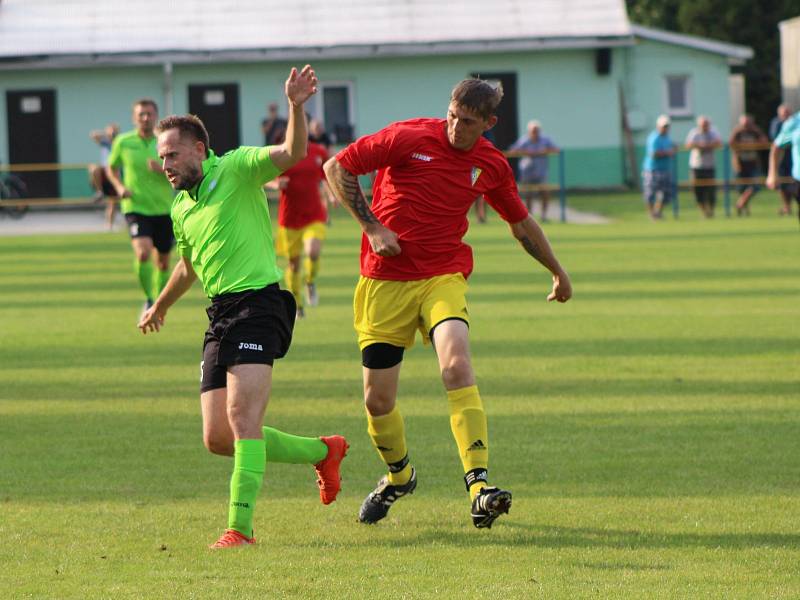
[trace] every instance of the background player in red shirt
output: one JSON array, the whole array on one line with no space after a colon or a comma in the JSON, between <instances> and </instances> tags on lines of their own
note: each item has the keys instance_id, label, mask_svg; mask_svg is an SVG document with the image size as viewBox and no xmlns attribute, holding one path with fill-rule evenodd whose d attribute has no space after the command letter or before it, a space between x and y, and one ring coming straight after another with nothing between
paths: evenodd
<instances>
[{"instance_id":1,"label":"background player in red shirt","mask_svg":"<svg viewBox=\"0 0 800 600\"><path fill-rule=\"evenodd\" d=\"M506 222L525 250L553 274L553 288L547 299L565 302L572 296L570 279L555 257L545 235L519 198L512 170L504 156L482 135L497 123L495 112L503 93L482 80L468 79L455 86L445 119L417 119L395 123L374 134L360 138L325 164L325 172L334 194L362 225L361 275L354 297L355 324L361 349L369 435L389 471L361 506L359 520L371 524L385 517L394 500L416 489L416 474L409 461L402 418L395 404L403 350L413 345L417 327L426 341L433 340L449 402L451 427L465 472L465 483L470 494L473 525L490 528L495 519L511 507L511 492L488 486L488 440L486 419L470 360L465 282L473 267L471 248L461 241L468 228L467 214L477 195L481 194ZM372 206L367 203L356 177L377 169Z\"/></svg>"},{"instance_id":2,"label":"background player in red shirt","mask_svg":"<svg viewBox=\"0 0 800 600\"><path fill-rule=\"evenodd\" d=\"M300 264L301 254L305 255L304 268L306 296L309 305L314 306L318 303L316 284L322 244L325 238L327 217L327 209L320 195L320 184L326 180L322 167L328 157L327 149L321 144L309 142L306 157L281 175L278 181L280 192L278 216L279 227L276 245L279 253L288 257L288 266L285 273L286 284L294 296L297 304L297 317L304 317Z\"/></svg>"}]
</instances>

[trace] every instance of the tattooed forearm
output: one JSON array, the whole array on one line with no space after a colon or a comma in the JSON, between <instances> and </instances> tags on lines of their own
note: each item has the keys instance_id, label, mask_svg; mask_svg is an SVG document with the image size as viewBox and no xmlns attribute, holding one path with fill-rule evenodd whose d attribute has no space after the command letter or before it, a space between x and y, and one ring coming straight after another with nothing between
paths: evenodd
<instances>
[{"instance_id":1,"label":"tattooed forearm","mask_svg":"<svg viewBox=\"0 0 800 600\"><path fill-rule=\"evenodd\" d=\"M527 236L523 236L518 239L525 251L544 266L550 268L546 261L544 254L536 243Z\"/></svg>"},{"instance_id":2,"label":"tattooed forearm","mask_svg":"<svg viewBox=\"0 0 800 600\"><path fill-rule=\"evenodd\" d=\"M372 212L368 204L358 181L357 177L346 172L342 174L340 181L341 187L341 198L345 204L359 221L365 224L378 223L378 220Z\"/></svg>"},{"instance_id":3,"label":"tattooed forearm","mask_svg":"<svg viewBox=\"0 0 800 600\"><path fill-rule=\"evenodd\" d=\"M356 176L347 171L335 158L331 158L323 167L331 190L342 204L360 223L363 227L379 223L367 202Z\"/></svg>"}]
</instances>

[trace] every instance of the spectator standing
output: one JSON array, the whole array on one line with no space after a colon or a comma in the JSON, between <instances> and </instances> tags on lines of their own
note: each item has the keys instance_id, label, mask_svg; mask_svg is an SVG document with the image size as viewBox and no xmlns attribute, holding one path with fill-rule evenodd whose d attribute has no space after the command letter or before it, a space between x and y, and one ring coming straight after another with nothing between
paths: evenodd
<instances>
[{"instance_id":1,"label":"spectator standing","mask_svg":"<svg viewBox=\"0 0 800 600\"><path fill-rule=\"evenodd\" d=\"M646 154L643 163L642 181L644 198L651 218L655 220L661 218L664 205L668 204L674 199L675 189L672 174L672 161L677 149L674 143L669 136L670 118L666 115L660 115L656 122L656 129L649 134L646 143Z\"/></svg>"},{"instance_id":2,"label":"spectator standing","mask_svg":"<svg viewBox=\"0 0 800 600\"><path fill-rule=\"evenodd\" d=\"M549 137L542 135L540 122L536 120L530 120L527 126L527 135L520 138L511 146L509 150L521 157L518 168L518 182L526 186L543 186L536 189L525 189L521 194L527 206L529 213L533 214L533 198L537 190L541 200L541 221L547 221L547 210L550 198L549 190L545 187L548 179L548 155L558 153L559 149Z\"/></svg>"},{"instance_id":3,"label":"spectator standing","mask_svg":"<svg viewBox=\"0 0 800 600\"><path fill-rule=\"evenodd\" d=\"M697 126L689 131L685 144L690 150L689 161L697 204L706 218L713 217L716 200L716 183L711 183L715 178L715 151L723 144L718 132L712 128L710 120L703 115L697 118Z\"/></svg>"},{"instance_id":4,"label":"spectator standing","mask_svg":"<svg viewBox=\"0 0 800 600\"><path fill-rule=\"evenodd\" d=\"M261 125L264 138L264 146L275 145L282 143L286 132L287 125L287 121L279 116L278 112L279 108L277 103L273 102L268 105L268 113L267 118L263 119Z\"/></svg>"},{"instance_id":5,"label":"spectator standing","mask_svg":"<svg viewBox=\"0 0 800 600\"><path fill-rule=\"evenodd\" d=\"M737 177L740 181L739 189L740 195L736 204L737 216L750 215L748 203L761 187L752 180L761 176L760 162L758 152L754 145L761 143L765 144L769 141L766 135L755 123L751 115L744 114L740 117L739 123L730 136L729 142L732 152L733 167Z\"/></svg>"},{"instance_id":6,"label":"spectator standing","mask_svg":"<svg viewBox=\"0 0 800 600\"><path fill-rule=\"evenodd\" d=\"M771 120L769 128L769 139L774 142L779 135L783 125L791 116L791 112L787 104L782 104L778 106L776 116ZM782 205L779 211L779 215L791 215L791 201L794 183L788 182L779 182L778 189L781 199ZM792 152L784 152L783 157L777 167L777 176L783 179L792 177Z\"/></svg>"}]
</instances>

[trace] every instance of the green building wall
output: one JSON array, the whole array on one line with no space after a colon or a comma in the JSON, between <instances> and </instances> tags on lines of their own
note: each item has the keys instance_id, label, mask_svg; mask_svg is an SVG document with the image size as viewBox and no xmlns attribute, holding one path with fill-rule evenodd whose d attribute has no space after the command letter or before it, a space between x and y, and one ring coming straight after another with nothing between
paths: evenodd
<instances>
[{"instance_id":1,"label":"green building wall","mask_svg":"<svg viewBox=\"0 0 800 600\"><path fill-rule=\"evenodd\" d=\"M691 76L690 93L691 115L680 117L673 116L670 134L673 141L682 146L690 129L695 126L696 118L701 115L707 116L724 141L730 136L731 124L729 81L730 68L725 57L684 47L648 40L639 40L635 47L618 49L625 67L622 80L629 110L638 111L644 116L646 126L633 134L637 150L637 166L642 163L646 138L655 128L655 121L660 114L667 112L664 76L669 75L687 75ZM688 152L681 152L678 157L679 180L688 180ZM721 176L723 165L723 152L717 152L717 173Z\"/></svg>"},{"instance_id":2,"label":"green building wall","mask_svg":"<svg viewBox=\"0 0 800 600\"><path fill-rule=\"evenodd\" d=\"M618 89L624 87L629 110L639 111L648 125L634 134L641 164L641 148L655 118L664 111L664 75L685 73L692 77L693 116L674 120L673 139L682 143L697 114L707 114L726 139L729 132L728 66L724 57L658 42L641 41L634 46L613 49L610 74L596 74L594 50L559 50L509 53L312 61L320 80L353 82L356 135L374 132L392 121L420 116L444 116L452 85L474 72L513 72L517 74L519 135L524 135L528 119L539 119L544 132L565 150L567 185L589 187L619 186L625 182L625 164ZM87 134L109 122L118 122L124 132L131 127L131 101L142 96L154 97L164 113L165 91L162 65L51 70L3 71L0 80L0 163L8 157L5 90L56 88L59 161L63 163L96 162L99 151ZM290 67L302 65L302 60L290 62L174 65L172 78L173 112L187 112L189 84L237 83L239 87L241 143L248 145L261 145L260 123L269 102L283 103L283 84ZM85 171L77 170L62 173L62 197L87 196L89 192ZM550 179L557 182L557 158L551 158Z\"/></svg>"}]
</instances>

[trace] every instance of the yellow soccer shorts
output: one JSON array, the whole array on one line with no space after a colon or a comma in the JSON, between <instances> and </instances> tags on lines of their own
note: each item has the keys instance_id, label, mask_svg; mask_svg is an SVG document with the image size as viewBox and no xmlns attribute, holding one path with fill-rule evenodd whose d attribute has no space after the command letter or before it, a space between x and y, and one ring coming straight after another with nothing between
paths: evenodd
<instances>
[{"instance_id":1,"label":"yellow soccer shorts","mask_svg":"<svg viewBox=\"0 0 800 600\"><path fill-rule=\"evenodd\" d=\"M301 228L291 228L279 226L276 241L276 254L289 258L294 258L302 255L303 245L306 240L312 239L325 240L326 232L326 224L320 221L315 221Z\"/></svg>"},{"instance_id":2,"label":"yellow soccer shorts","mask_svg":"<svg viewBox=\"0 0 800 600\"><path fill-rule=\"evenodd\" d=\"M414 345L416 330L420 331L425 344L430 344L430 332L440 322L450 319L459 319L469 324L466 302L467 283L462 273L441 275L422 280L404 281L379 280L361 276L357 285L354 296L354 323L360 350L374 343L385 343L400 347L409 348Z\"/></svg>"}]
</instances>

